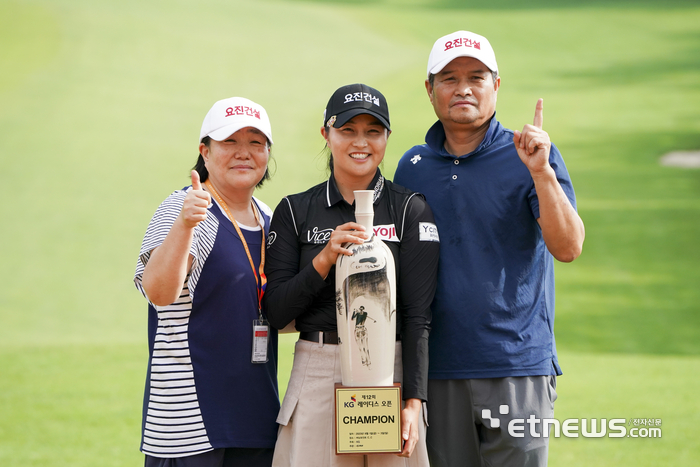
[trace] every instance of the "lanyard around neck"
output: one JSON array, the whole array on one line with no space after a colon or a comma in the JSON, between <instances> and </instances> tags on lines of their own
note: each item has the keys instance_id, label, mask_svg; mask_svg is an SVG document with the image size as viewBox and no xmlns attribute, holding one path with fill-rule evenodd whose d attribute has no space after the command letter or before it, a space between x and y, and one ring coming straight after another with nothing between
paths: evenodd
<instances>
[{"instance_id":1,"label":"lanyard around neck","mask_svg":"<svg viewBox=\"0 0 700 467\"><path fill-rule=\"evenodd\" d=\"M256 221L260 227L262 234L261 251L260 255L261 257L259 269L259 277L256 269L246 241L237 222L235 220L228 207L209 180L204 182L220 206L225 212L232 223L243 245L255 278L258 298L259 312L260 319L262 319L262 300L266 287L267 280L264 273L265 255L265 246L266 242L264 225L260 220L256 206L251 199L251 204Z\"/></svg>"}]
</instances>

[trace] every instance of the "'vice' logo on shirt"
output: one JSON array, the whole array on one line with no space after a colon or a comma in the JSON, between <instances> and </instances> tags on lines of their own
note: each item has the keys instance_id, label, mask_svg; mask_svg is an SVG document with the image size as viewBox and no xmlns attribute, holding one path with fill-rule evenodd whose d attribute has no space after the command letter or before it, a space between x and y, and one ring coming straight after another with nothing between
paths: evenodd
<instances>
[{"instance_id":1,"label":"'vice' logo on shirt","mask_svg":"<svg viewBox=\"0 0 700 467\"><path fill-rule=\"evenodd\" d=\"M314 227L312 230L307 231L307 243L322 244L328 242L332 233L334 229L329 228L329 229L318 230L318 227Z\"/></svg>"}]
</instances>

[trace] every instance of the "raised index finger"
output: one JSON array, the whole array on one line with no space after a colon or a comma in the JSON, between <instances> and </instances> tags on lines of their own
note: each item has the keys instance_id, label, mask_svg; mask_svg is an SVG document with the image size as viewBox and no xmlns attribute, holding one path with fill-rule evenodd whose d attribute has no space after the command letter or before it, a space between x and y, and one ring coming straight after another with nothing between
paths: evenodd
<instances>
[{"instance_id":1,"label":"raised index finger","mask_svg":"<svg viewBox=\"0 0 700 467\"><path fill-rule=\"evenodd\" d=\"M538 128L542 129L543 125L543 100L541 97L537 102L536 107L535 114L533 122L533 125Z\"/></svg>"}]
</instances>

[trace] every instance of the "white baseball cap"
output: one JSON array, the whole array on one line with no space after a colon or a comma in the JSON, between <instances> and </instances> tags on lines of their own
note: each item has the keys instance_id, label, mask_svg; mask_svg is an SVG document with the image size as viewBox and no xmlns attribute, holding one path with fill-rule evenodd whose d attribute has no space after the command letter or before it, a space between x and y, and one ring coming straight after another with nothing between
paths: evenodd
<instances>
[{"instance_id":1,"label":"white baseball cap","mask_svg":"<svg viewBox=\"0 0 700 467\"><path fill-rule=\"evenodd\" d=\"M431 51L428 62L427 72L429 78L431 74L437 74L449 63L456 58L461 57L471 57L480 61L492 71L498 73L498 68L494 52L488 40L484 37L474 33L466 31L458 31L442 37L435 42Z\"/></svg>"},{"instance_id":2,"label":"white baseball cap","mask_svg":"<svg viewBox=\"0 0 700 467\"><path fill-rule=\"evenodd\" d=\"M230 97L216 102L209 111L205 117L200 132L200 143L207 136L216 141L222 141L240 129L247 127L252 127L261 131L267 138L272 145L271 126L267 113L263 107L245 98L239 97Z\"/></svg>"}]
</instances>

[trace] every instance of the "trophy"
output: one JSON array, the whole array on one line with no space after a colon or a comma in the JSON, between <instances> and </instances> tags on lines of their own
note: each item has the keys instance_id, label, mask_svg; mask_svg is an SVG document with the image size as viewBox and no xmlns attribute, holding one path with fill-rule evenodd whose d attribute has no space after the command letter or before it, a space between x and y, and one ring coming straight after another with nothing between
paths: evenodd
<instances>
[{"instance_id":1,"label":"trophy","mask_svg":"<svg viewBox=\"0 0 700 467\"><path fill-rule=\"evenodd\" d=\"M336 384L336 453L341 454L397 453L401 451L400 422L401 401L399 384L394 382L394 370L396 331L396 279L393 255L387 245L373 234L373 204L374 190L359 190L355 193L355 214L357 223L363 225L371 237L362 244L352 244L347 247L352 252L351 256L339 255L336 265L336 294L337 322L341 360L342 384Z\"/></svg>"}]
</instances>

